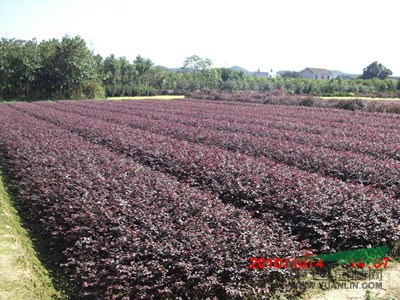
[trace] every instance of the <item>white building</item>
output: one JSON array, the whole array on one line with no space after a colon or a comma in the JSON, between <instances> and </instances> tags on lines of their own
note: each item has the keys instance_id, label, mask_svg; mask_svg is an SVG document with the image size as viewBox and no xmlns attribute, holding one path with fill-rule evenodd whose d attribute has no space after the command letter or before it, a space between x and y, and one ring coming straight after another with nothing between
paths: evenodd
<instances>
[{"instance_id":1,"label":"white building","mask_svg":"<svg viewBox=\"0 0 400 300\"><path fill-rule=\"evenodd\" d=\"M325 79L327 80L332 79L332 72L326 69L316 68L307 68L299 72L300 77L303 78L316 79L320 79L324 80Z\"/></svg>"},{"instance_id":2,"label":"white building","mask_svg":"<svg viewBox=\"0 0 400 300\"><path fill-rule=\"evenodd\" d=\"M255 77L270 78L274 78L278 76L276 74L271 68L270 72L261 72L259 68L258 71L254 72L253 75Z\"/></svg>"}]
</instances>

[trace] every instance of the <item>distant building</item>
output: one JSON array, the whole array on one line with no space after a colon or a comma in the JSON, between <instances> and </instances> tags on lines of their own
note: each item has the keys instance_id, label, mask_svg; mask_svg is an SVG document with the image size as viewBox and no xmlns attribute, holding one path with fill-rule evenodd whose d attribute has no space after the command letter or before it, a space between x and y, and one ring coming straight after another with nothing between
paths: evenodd
<instances>
[{"instance_id":1,"label":"distant building","mask_svg":"<svg viewBox=\"0 0 400 300\"><path fill-rule=\"evenodd\" d=\"M273 78L277 77L276 72L275 74L271 68L271 71L269 72L261 72L259 68L256 72L255 72L251 74L255 77L268 78Z\"/></svg>"},{"instance_id":2,"label":"distant building","mask_svg":"<svg viewBox=\"0 0 400 300\"><path fill-rule=\"evenodd\" d=\"M316 79L320 79L324 80L325 79L327 80L332 79L332 72L326 69L316 68L307 68L299 72L299 76L302 78Z\"/></svg>"}]
</instances>

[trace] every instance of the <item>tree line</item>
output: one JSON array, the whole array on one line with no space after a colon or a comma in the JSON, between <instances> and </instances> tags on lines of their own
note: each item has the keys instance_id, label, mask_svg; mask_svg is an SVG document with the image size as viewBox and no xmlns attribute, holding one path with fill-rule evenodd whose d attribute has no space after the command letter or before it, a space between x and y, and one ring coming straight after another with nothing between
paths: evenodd
<instances>
[{"instance_id":1,"label":"tree line","mask_svg":"<svg viewBox=\"0 0 400 300\"><path fill-rule=\"evenodd\" d=\"M60 40L56 39L40 41L34 40L0 39L0 99L7 100L14 99L23 100L105 98L103 97L167 94L182 94L200 91L205 92L214 91L229 92L246 91L267 92L279 90L294 94L324 95L346 93L395 93L400 87L399 83L387 77L393 73L377 62L364 69L363 75L360 79L346 80L340 78L329 80L320 80L295 78L295 72L289 76L274 78L262 78L248 75L243 72L227 68L217 68L213 67L211 60L194 55L186 58L181 69L172 70L159 66L155 66L152 61L139 55L131 62L125 57L116 57L112 54L104 58L99 55L95 55L88 47L84 39L78 36L73 37L65 36Z\"/></svg>"}]
</instances>

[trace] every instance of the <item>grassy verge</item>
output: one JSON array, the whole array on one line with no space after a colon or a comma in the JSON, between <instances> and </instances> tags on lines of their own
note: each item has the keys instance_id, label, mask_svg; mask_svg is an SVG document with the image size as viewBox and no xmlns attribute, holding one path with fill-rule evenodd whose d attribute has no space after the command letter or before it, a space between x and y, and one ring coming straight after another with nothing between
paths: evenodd
<instances>
[{"instance_id":1,"label":"grassy verge","mask_svg":"<svg viewBox=\"0 0 400 300\"><path fill-rule=\"evenodd\" d=\"M146 100L150 99L153 100L170 100L183 99L186 97L182 95L161 95L159 96L143 96L125 97L110 97L106 99L109 100Z\"/></svg>"},{"instance_id":2,"label":"grassy verge","mask_svg":"<svg viewBox=\"0 0 400 300\"><path fill-rule=\"evenodd\" d=\"M3 178L0 171L0 299L26 300L39 299L57 299L62 298L62 295L56 291L54 287L47 271L38 259L28 235L26 231L21 225L20 220L3 183Z\"/></svg>"}]
</instances>

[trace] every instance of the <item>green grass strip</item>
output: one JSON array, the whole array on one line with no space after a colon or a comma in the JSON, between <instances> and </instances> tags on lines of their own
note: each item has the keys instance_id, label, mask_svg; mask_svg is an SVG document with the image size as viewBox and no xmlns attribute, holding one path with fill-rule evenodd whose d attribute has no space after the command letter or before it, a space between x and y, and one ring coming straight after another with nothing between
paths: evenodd
<instances>
[{"instance_id":1,"label":"green grass strip","mask_svg":"<svg viewBox=\"0 0 400 300\"><path fill-rule=\"evenodd\" d=\"M26 300L39 299L59 299L64 297L54 288L48 272L39 260L26 230L21 226L21 222L3 183L3 178L0 171L0 299Z\"/></svg>"}]
</instances>

